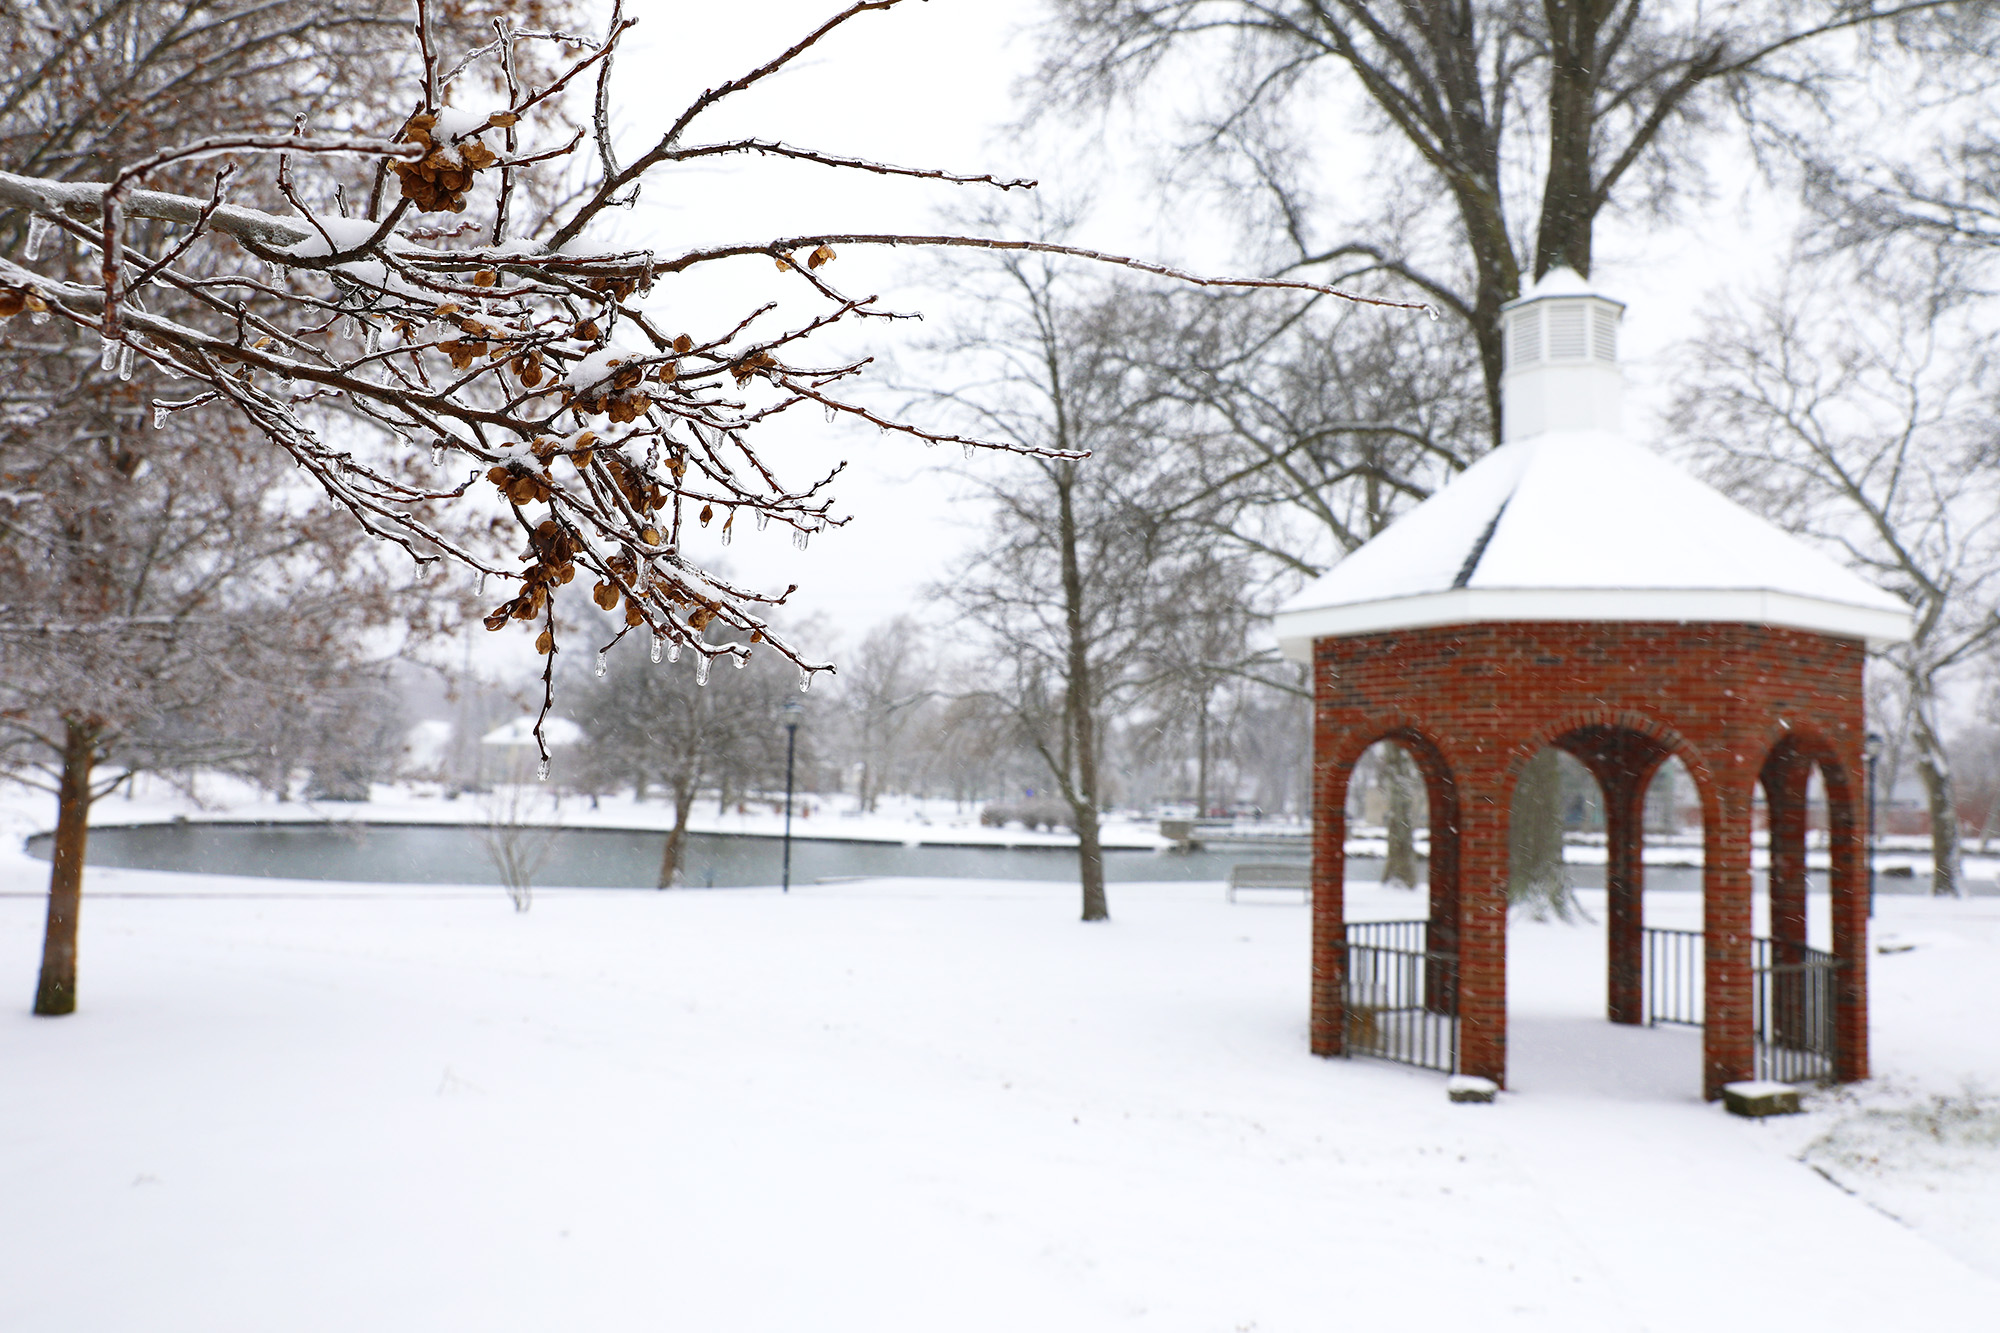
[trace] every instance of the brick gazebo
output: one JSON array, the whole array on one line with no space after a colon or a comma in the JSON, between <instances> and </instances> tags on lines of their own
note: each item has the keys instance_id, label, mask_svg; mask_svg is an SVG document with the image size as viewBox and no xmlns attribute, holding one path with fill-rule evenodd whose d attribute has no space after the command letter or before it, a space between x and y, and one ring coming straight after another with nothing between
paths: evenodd
<instances>
[{"instance_id":1,"label":"brick gazebo","mask_svg":"<svg viewBox=\"0 0 2000 1333\"><path fill-rule=\"evenodd\" d=\"M1703 1095L1714 1100L1727 1082L1761 1076L1865 1079L1868 1071L1863 670L1866 642L1907 639L1910 613L1902 603L1620 435L1617 331L1623 309L1564 268L1506 308L1503 444L1288 602L1275 620L1284 653L1312 666L1315 699L1312 1050L1326 1056L1366 1048L1398 1018L1380 988L1359 999L1357 969L1379 977L1382 960L1343 919L1345 799L1353 766L1376 741L1396 741L1412 755L1427 784L1430 831L1429 918L1421 945L1403 947L1423 975L1407 1003L1418 1020L1444 1025L1456 1071L1506 1081L1508 810L1522 766L1545 745L1573 754L1601 784L1608 830L1608 1019L1637 1024L1662 1014L1649 990L1663 964L1642 922L1642 805L1649 782L1670 755L1682 759L1698 790L1704 826L1703 931L1689 951L1697 1005L1680 1017L1704 1025ZM1832 956L1806 947L1806 788L1815 765L1825 785L1831 840ZM1752 940L1752 795L1763 784L1770 828L1771 939ZM1785 1064L1771 1053L1812 1046L1820 1065Z\"/></svg>"}]
</instances>

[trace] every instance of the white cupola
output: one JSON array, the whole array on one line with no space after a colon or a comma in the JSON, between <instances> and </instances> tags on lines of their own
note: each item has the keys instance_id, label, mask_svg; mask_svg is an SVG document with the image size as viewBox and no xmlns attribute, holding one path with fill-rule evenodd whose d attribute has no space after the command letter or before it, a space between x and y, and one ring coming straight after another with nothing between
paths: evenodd
<instances>
[{"instance_id":1,"label":"white cupola","mask_svg":"<svg viewBox=\"0 0 2000 1333\"><path fill-rule=\"evenodd\" d=\"M1625 306L1598 293L1571 268L1552 269L1526 295L1502 307L1501 326L1504 359L1502 443L1530 438L1550 430L1600 430L1616 432L1621 428L1623 374L1618 361L1618 333Z\"/></svg>"},{"instance_id":2,"label":"white cupola","mask_svg":"<svg viewBox=\"0 0 2000 1333\"><path fill-rule=\"evenodd\" d=\"M1623 378L1617 355L1623 304L1596 293L1583 278L1567 268L1555 270L1501 313L1505 350L1502 444L1295 595L1276 613L1274 628L1282 651L1294 660L1310 661L1313 639L1423 627L1515 621L1728 622L1781 626L1880 643L1907 640L1912 622L1908 605L1624 435L1620 420Z\"/></svg>"}]
</instances>

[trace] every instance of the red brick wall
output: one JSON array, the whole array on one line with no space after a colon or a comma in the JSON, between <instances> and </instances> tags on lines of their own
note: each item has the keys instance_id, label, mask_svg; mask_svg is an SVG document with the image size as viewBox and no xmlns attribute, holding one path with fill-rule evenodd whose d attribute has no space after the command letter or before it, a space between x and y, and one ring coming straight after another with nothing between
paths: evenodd
<instances>
[{"instance_id":1,"label":"red brick wall","mask_svg":"<svg viewBox=\"0 0 2000 1333\"><path fill-rule=\"evenodd\" d=\"M1707 1017L1704 1091L1717 1097L1722 1082L1750 1076L1750 833L1752 793L1767 757L1780 745L1800 748L1820 763L1835 801L1859 800L1863 725L1862 643L1790 629L1732 624L1518 622L1432 628L1325 639L1315 643L1315 913L1313 1048L1329 1055L1339 1050L1340 824L1348 776L1363 751L1385 736L1405 740L1425 769L1435 802L1443 783L1456 824L1442 831L1455 846L1456 876L1433 874L1433 917L1460 950L1461 1068L1505 1080L1506 817L1519 767L1540 748L1589 727L1636 734L1681 757L1700 791L1706 848ZM1866 1077L1865 920L1853 916L1858 877L1836 872L1836 942L1850 959L1843 1031L1854 1047L1842 1051L1844 1077Z\"/></svg>"}]
</instances>

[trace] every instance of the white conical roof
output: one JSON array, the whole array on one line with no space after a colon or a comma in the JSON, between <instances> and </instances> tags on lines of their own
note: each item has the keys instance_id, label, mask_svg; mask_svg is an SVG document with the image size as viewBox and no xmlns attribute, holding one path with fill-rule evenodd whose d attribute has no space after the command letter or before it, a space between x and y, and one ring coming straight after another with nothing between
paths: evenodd
<instances>
[{"instance_id":1,"label":"white conical roof","mask_svg":"<svg viewBox=\"0 0 2000 1333\"><path fill-rule=\"evenodd\" d=\"M1717 621L1773 625L1875 641L1904 641L1911 631L1907 605L1613 429L1540 428L1501 446L1282 605L1273 626L1286 656L1306 662L1314 638L1437 625L1523 620L1672 622ZM1559 292L1538 287L1528 299L1595 294L1564 269Z\"/></svg>"}]
</instances>

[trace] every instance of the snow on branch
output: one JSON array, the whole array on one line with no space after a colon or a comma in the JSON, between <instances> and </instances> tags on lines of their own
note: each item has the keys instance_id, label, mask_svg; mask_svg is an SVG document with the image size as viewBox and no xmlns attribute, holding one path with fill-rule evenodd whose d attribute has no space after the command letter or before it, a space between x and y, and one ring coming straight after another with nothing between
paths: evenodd
<instances>
[{"instance_id":1,"label":"snow on branch","mask_svg":"<svg viewBox=\"0 0 2000 1333\"><path fill-rule=\"evenodd\" d=\"M483 619L494 631L516 622L538 635L547 716L560 637L553 593L579 576L592 579L596 604L623 619L613 644L633 630L693 655L702 680L716 660L776 652L810 678L833 668L788 644L767 619L791 595L742 588L707 573L685 553L696 527L731 535L740 519L792 528L796 545L840 522L829 489L841 467L804 486L782 480L760 455L757 427L802 404L922 441L1038 453L1027 446L946 435L870 410L844 394L866 361L819 368L798 360L805 344L838 322L894 315L838 289L827 271L841 245L1028 250L1114 265L1197 285L1300 290L1419 310L1285 278L1210 279L1128 256L1003 237L848 234L777 237L662 256L592 243L591 224L677 162L752 154L847 170L1014 191L1034 181L884 164L753 138L681 147L681 137L710 107L774 74L848 22L902 0L852 3L772 60L697 97L645 154L619 168L602 110L618 43L634 23L615 5L601 39L494 25L494 40L457 57L444 51L424 0L412 31L422 70L407 119L380 132L230 131L160 149L95 184L0 173L0 209L29 213L28 246L0 264L0 316L62 321L98 335L106 369L141 358L195 388L153 405L156 422L182 411L235 411L376 538L397 544L419 562L453 561L504 583ZM817 312L779 325L765 302L719 331L672 327L659 282L701 265L760 255L794 278ZM329 154L373 160L375 187L360 211L316 173ZM206 197L139 188L161 167L226 157ZM248 164L274 160L271 182L290 215L230 204L225 195ZM510 208L532 172L552 183L535 197L570 201L526 234L509 239ZM54 230L99 259L95 283L57 262L36 266L41 239ZM589 149L558 112L558 96L595 68ZM524 84L516 48L533 41L575 52L543 71L545 87ZM396 443L390 454L327 425L331 411L372 423ZM519 542L518 564L484 553L496 510ZM558 182L594 158L602 178L574 195ZM452 481L421 485L415 463L425 455Z\"/></svg>"}]
</instances>

